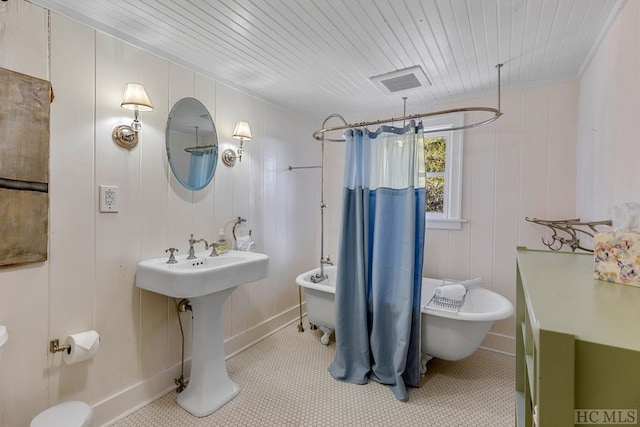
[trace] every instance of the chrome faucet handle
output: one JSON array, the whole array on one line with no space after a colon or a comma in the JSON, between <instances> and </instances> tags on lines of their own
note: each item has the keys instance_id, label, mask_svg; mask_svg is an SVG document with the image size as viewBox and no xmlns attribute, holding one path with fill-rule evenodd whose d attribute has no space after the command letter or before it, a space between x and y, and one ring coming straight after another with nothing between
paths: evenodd
<instances>
[{"instance_id":1,"label":"chrome faucet handle","mask_svg":"<svg viewBox=\"0 0 640 427\"><path fill-rule=\"evenodd\" d=\"M166 250L165 253L169 252L170 254L169 258L166 263L169 264L173 264L177 263L177 261L174 256L174 252L178 252L178 249L176 248L170 248Z\"/></svg>"},{"instance_id":2,"label":"chrome faucet handle","mask_svg":"<svg viewBox=\"0 0 640 427\"><path fill-rule=\"evenodd\" d=\"M214 257L219 256L218 247L219 249L219 244L215 242L213 243L208 246L212 248L212 250L209 256L212 257ZM208 250L208 247L207 248Z\"/></svg>"}]
</instances>

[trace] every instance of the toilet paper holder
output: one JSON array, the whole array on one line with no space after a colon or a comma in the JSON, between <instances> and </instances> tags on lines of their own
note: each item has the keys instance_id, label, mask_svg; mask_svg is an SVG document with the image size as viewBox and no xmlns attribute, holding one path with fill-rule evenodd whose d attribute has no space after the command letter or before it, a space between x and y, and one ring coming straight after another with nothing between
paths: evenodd
<instances>
[{"instance_id":1,"label":"toilet paper holder","mask_svg":"<svg viewBox=\"0 0 640 427\"><path fill-rule=\"evenodd\" d=\"M60 346L59 343L59 339L54 339L50 341L49 352L52 353L67 351L67 353L70 353L71 347L71 345L67 344Z\"/></svg>"}]
</instances>

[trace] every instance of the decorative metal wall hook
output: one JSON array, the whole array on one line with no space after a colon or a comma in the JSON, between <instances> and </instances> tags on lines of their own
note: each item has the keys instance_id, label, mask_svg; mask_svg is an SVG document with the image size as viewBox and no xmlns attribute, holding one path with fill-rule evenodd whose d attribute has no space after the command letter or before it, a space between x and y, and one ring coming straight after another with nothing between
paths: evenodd
<instances>
[{"instance_id":1,"label":"decorative metal wall hook","mask_svg":"<svg viewBox=\"0 0 640 427\"><path fill-rule=\"evenodd\" d=\"M587 248L582 245L580 241L579 235L594 237L594 233L600 231L595 227L602 226L612 226L612 221L608 220L585 222L581 222L580 218L561 220L547 220L525 217L526 221L545 226L552 230L551 240L545 240L545 236L541 238L543 244L553 251L559 251L565 245L569 246L574 253L578 249L587 252L593 252L593 249Z\"/></svg>"}]
</instances>

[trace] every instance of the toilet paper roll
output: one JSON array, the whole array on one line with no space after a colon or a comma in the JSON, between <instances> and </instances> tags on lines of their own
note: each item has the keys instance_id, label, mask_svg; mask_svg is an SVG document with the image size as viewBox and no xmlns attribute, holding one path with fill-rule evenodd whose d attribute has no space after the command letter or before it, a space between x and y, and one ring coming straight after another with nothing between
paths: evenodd
<instances>
[{"instance_id":1,"label":"toilet paper roll","mask_svg":"<svg viewBox=\"0 0 640 427\"><path fill-rule=\"evenodd\" d=\"M63 357L64 362L69 365L86 360L94 356L98 352L100 345L100 335L94 330L88 331L68 336L65 341L65 345L70 345L70 348L64 352Z\"/></svg>"}]
</instances>

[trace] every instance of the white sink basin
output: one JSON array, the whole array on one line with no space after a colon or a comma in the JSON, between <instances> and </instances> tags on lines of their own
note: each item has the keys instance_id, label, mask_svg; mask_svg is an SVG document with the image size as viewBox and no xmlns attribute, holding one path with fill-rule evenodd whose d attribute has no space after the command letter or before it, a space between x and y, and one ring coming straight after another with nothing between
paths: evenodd
<instances>
[{"instance_id":1,"label":"white sink basin","mask_svg":"<svg viewBox=\"0 0 640 427\"><path fill-rule=\"evenodd\" d=\"M229 251L216 257L209 257L209 251L196 253L197 258L192 260L186 259L186 255L176 256L177 264L166 264L168 257L145 260L139 263L136 275L136 285L141 288L164 295L177 298L192 298L210 294L235 286L265 278L268 271L268 256L263 254L238 251Z\"/></svg>"},{"instance_id":2,"label":"white sink basin","mask_svg":"<svg viewBox=\"0 0 640 427\"><path fill-rule=\"evenodd\" d=\"M177 397L177 404L197 417L204 417L214 412L238 394L239 386L230 379L226 370L222 320L223 304L239 285L267 277L268 269L268 255L237 251L230 251L216 257L209 257L209 251L196 253L197 259L187 260L185 255L176 257L177 263L166 264L168 257L146 260L139 263L136 275L136 283L138 287L174 298L187 298L191 301L193 319L192 330L192 361L190 378L187 387Z\"/></svg>"}]
</instances>

